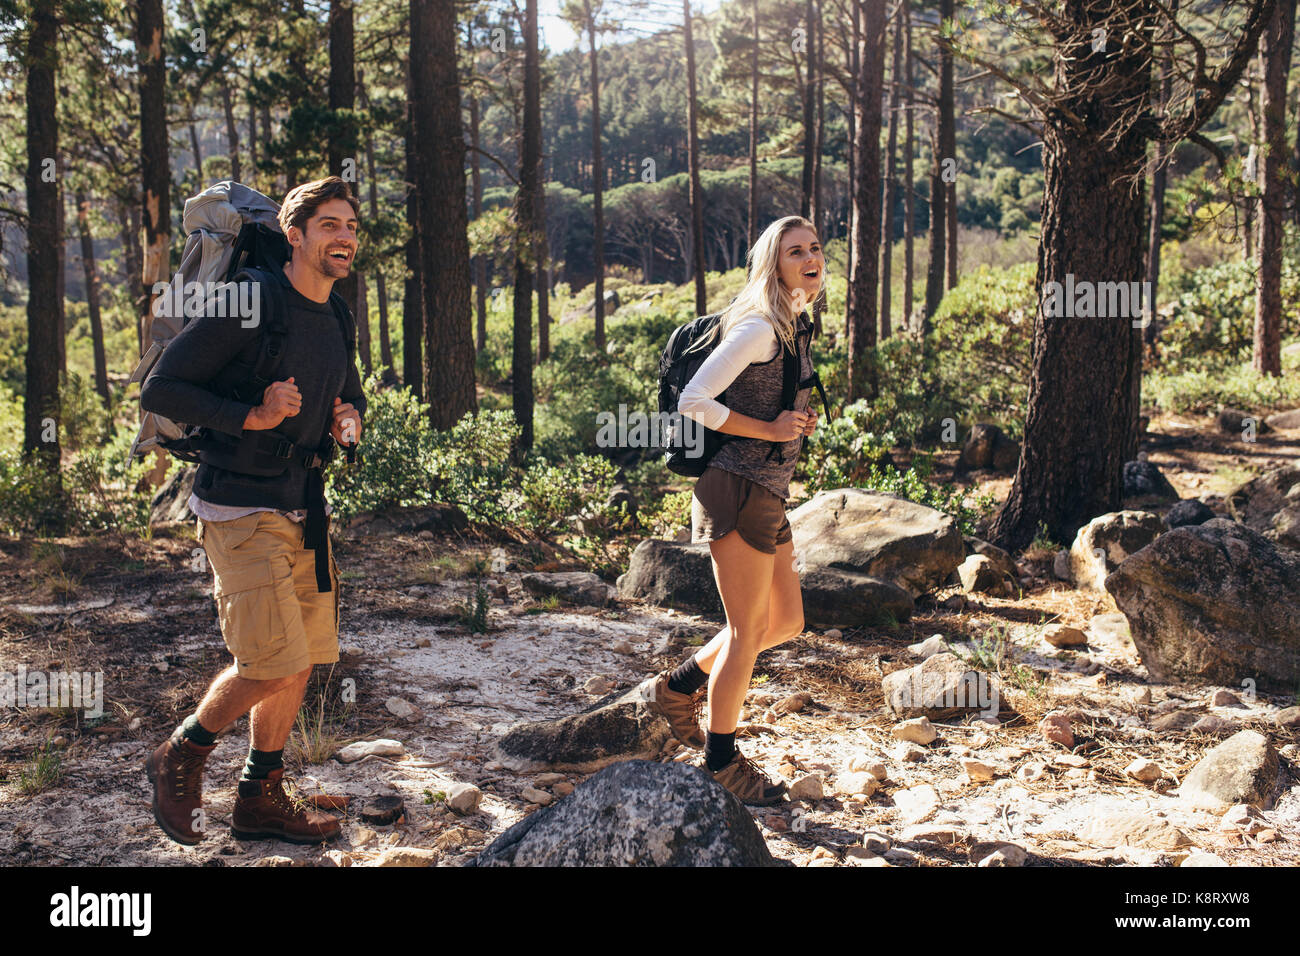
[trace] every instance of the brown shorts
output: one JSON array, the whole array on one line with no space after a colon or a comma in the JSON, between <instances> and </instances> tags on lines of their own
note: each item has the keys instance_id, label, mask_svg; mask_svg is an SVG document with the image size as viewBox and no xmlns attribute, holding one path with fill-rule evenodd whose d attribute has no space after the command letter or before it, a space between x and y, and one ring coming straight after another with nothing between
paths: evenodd
<instances>
[{"instance_id":1,"label":"brown shorts","mask_svg":"<svg viewBox=\"0 0 1300 956\"><path fill-rule=\"evenodd\" d=\"M314 551L303 549L303 525L275 512L261 511L228 521L198 521L198 539L215 574L214 593L223 637L235 660L239 676L260 681L294 675L311 665L336 662L339 658L338 630L339 576L331 547L329 556L332 591L324 593L317 592Z\"/></svg>"},{"instance_id":2,"label":"brown shorts","mask_svg":"<svg viewBox=\"0 0 1300 956\"><path fill-rule=\"evenodd\" d=\"M757 550L770 554L775 553L776 546L791 541L792 534L782 499L769 490L749 479L718 468L707 467L696 483L692 501L692 543L718 540L735 529L744 541Z\"/></svg>"}]
</instances>

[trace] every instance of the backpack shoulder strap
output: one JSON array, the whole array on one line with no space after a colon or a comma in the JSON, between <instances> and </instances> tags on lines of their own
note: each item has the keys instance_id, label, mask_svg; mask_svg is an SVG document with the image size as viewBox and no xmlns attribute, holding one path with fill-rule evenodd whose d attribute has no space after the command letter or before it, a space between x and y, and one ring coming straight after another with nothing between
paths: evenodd
<instances>
[{"instance_id":1,"label":"backpack shoulder strap","mask_svg":"<svg viewBox=\"0 0 1300 956\"><path fill-rule=\"evenodd\" d=\"M343 337L349 360L353 360L356 350L357 325L351 310L340 294L332 291L329 297L329 301L332 307Z\"/></svg>"},{"instance_id":2,"label":"backpack shoulder strap","mask_svg":"<svg viewBox=\"0 0 1300 956\"><path fill-rule=\"evenodd\" d=\"M275 373L281 361L287 330L285 315L286 309L283 290L275 277L259 269L248 268L242 272L259 283L262 306L261 324L262 336L258 358L250 378L240 389L243 400L260 402L262 393L275 379Z\"/></svg>"}]
</instances>

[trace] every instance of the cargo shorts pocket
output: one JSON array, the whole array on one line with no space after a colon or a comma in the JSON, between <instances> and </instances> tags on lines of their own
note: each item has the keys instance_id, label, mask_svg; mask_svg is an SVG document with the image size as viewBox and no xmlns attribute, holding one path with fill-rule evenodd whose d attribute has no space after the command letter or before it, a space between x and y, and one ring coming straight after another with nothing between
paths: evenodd
<instances>
[{"instance_id":1,"label":"cargo shorts pocket","mask_svg":"<svg viewBox=\"0 0 1300 956\"><path fill-rule=\"evenodd\" d=\"M213 521L207 522L200 520L200 542L206 548L211 547L221 552L230 552L247 542L257 530L262 518L269 512L254 512L247 515L225 521Z\"/></svg>"},{"instance_id":2,"label":"cargo shorts pocket","mask_svg":"<svg viewBox=\"0 0 1300 956\"><path fill-rule=\"evenodd\" d=\"M281 612L279 596L271 560L260 559L226 571L217 575L215 594L221 630L227 646L238 663L241 675L246 668L257 670L260 665L268 664L284 651L288 636Z\"/></svg>"}]
</instances>

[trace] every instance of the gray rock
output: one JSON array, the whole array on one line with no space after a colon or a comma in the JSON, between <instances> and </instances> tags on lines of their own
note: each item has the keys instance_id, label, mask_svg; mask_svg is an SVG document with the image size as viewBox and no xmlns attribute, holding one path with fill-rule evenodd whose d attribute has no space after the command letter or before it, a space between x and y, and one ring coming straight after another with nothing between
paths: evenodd
<instances>
[{"instance_id":1,"label":"gray rock","mask_svg":"<svg viewBox=\"0 0 1300 956\"><path fill-rule=\"evenodd\" d=\"M1175 504L1164 516L1164 523L1170 529L1184 526L1199 525L1215 517L1214 511L1200 499L1186 499Z\"/></svg>"},{"instance_id":2,"label":"gray rock","mask_svg":"<svg viewBox=\"0 0 1300 956\"><path fill-rule=\"evenodd\" d=\"M839 489L820 492L789 514L796 552L802 554L806 567L851 571L891 581L908 592L914 598L940 587L966 555L961 534L952 516L898 497L859 489Z\"/></svg>"},{"instance_id":3,"label":"gray rock","mask_svg":"<svg viewBox=\"0 0 1300 956\"><path fill-rule=\"evenodd\" d=\"M831 568L805 568L800 575L805 620L812 628L839 625L852 627L869 626L909 620L914 610L914 602L911 594L887 580L855 572Z\"/></svg>"},{"instance_id":4,"label":"gray rock","mask_svg":"<svg viewBox=\"0 0 1300 956\"><path fill-rule=\"evenodd\" d=\"M1220 431L1240 439L1245 432L1248 422L1253 422L1255 434L1264 434L1271 430L1267 424L1258 417L1240 409L1225 407L1218 413L1217 422Z\"/></svg>"},{"instance_id":5,"label":"gray rock","mask_svg":"<svg viewBox=\"0 0 1300 956\"><path fill-rule=\"evenodd\" d=\"M356 515L348 521L346 527L350 530L359 530L369 534L411 534L418 535L423 532L459 531L469 527L468 517L455 505L435 504L390 509L376 513L369 512Z\"/></svg>"},{"instance_id":6,"label":"gray rock","mask_svg":"<svg viewBox=\"0 0 1300 956\"><path fill-rule=\"evenodd\" d=\"M1149 504L1158 501L1178 500L1179 496L1176 490L1155 464L1145 460L1137 460L1124 463L1122 473L1122 497L1149 499Z\"/></svg>"},{"instance_id":7,"label":"gray rock","mask_svg":"<svg viewBox=\"0 0 1300 956\"><path fill-rule=\"evenodd\" d=\"M1242 730L1207 752L1185 777L1179 792L1180 797L1195 807L1219 810L1246 803L1260 809L1268 809L1271 804L1277 780L1279 756L1266 737L1256 731Z\"/></svg>"},{"instance_id":8,"label":"gray rock","mask_svg":"<svg viewBox=\"0 0 1300 956\"><path fill-rule=\"evenodd\" d=\"M591 773L613 762L657 756L670 733L667 722L650 711L641 696L641 686L608 695L581 712L552 720L524 723L511 728L496 744L496 756L503 766L517 772L556 770Z\"/></svg>"},{"instance_id":9,"label":"gray rock","mask_svg":"<svg viewBox=\"0 0 1300 956\"><path fill-rule=\"evenodd\" d=\"M999 427L991 424L979 423L973 426L964 444L959 461L959 468L964 470L973 469L993 469L1002 473L1014 472L1019 459L1020 444L1007 436Z\"/></svg>"},{"instance_id":10,"label":"gray rock","mask_svg":"<svg viewBox=\"0 0 1300 956\"><path fill-rule=\"evenodd\" d=\"M1156 539L1165 528L1158 515L1142 511L1120 511L1099 516L1080 528L1070 550L1070 563L1071 577L1077 588L1103 591L1105 576L1115 570L1121 563Z\"/></svg>"},{"instance_id":11,"label":"gray rock","mask_svg":"<svg viewBox=\"0 0 1300 956\"><path fill-rule=\"evenodd\" d=\"M1300 706L1293 706L1280 710L1275 716L1275 721L1279 727L1287 729L1300 729Z\"/></svg>"},{"instance_id":12,"label":"gray rock","mask_svg":"<svg viewBox=\"0 0 1300 956\"><path fill-rule=\"evenodd\" d=\"M1062 549L1056 552L1053 562L1053 575L1059 580L1069 582L1072 580L1070 568L1070 552L1066 549Z\"/></svg>"},{"instance_id":13,"label":"gray rock","mask_svg":"<svg viewBox=\"0 0 1300 956\"><path fill-rule=\"evenodd\" d=\"M584 782L566 799L552 807L535 812L507 830L468 865L477 866L776 866L751 815L734 796L698 769L681 764L628 761L611 766Z\"/></svg>"},{"instance_id":14,"label":"gray rock","mask_svg":"<svg viewBox=\"0 0 1300 956\"><path fill-rule=\"evenodd\" d=\"M1173 850L1190 845L1192 841L1179 829L1165 820L1146 813L1135 811L1107 811L1093 814L1081 831L1080 838L1086 842L1105 847L1134 846L1166 850Z\"/></svg>"},{"instance_id":15,"label":"gray rock","mask_svg":"<svg viewBox=\"0 0 1300 956\"><path fill-rule=\"evenodd\" d=\"M1104 583L1128 619L1133 640L1151 676L1162 683L1188 678L1232 687L1249 675L1263 693L1292 694L1300 683L1300 626L1297 622L1296 595L1300 593L1300 554L1275 547L1268 539L1237 522L1216 518L1201 525L1173 529L1121 565Z\"/></svg>"},{"instance_id":16,"label":"gray rock","mask_svg":"<svg viewBox=\"0 0 1300 956\"><path fill-rule=\"evenodd\" d=\"M1300 550L1300 465L1276 469L1245 483L1229 494L1226 501L1229 512L1233 518L1279 545L1292 550Z\"/></svg>"},{"instance_id":17,"label":"gray rock","mask_svg":"<svg viewBox=\"0 0 1300 956\"><path fill-rule=\"evenodd\" d=\"M1019 571L1014 560L1007 551L991 543L970 535L964 535L963 540L967 555L979 554L989 559L999 571L1014 579L1019 578Z\"/></svg>"},{"instance_id":18,"label":"gray rock","mask_svg":"<svg viewBox=\"0 0 1300 956\"><path fill-rule=\"evenodd\" d=\"M532 594L543 597L554 596L573 604L596 606L604 606L612 602L617 596L617 591L592 572L571 571L571 572L529 573L523 574L520 579L521 585Z\"/></svg>"},{"instance_id":19,"label":"gray rock","mask_svg":"<svg viewBox=\"0 0 1300 956\"><path fill-rule=\"evenodd\" d=\"M1282 430L1300 430L1300 409L1293 409L1272 414L1265 418L1265 423L1272 428Z\"/></svg>"},{"instance_id":20,"label":"gray rock","mask_svg":"<svg viewBox=\"0 0 1300 956\"><path fill-rule=\"evenodd\" d=\"M957 570L962 589L965 593L982 592L1001 592L1008 579L989 558L979 554L972 554L964 560Z\"/></svg>"},{"instance_id":21,"label":"gray rock","mask_svg":"<svg viewBox=\"0 0 1300 956\"><path fill-rule=\"evenodd\" d=\"M479 807L483 795L481 790L474 785L462 782L455 782L446 787L446 805L457 813L468 814L476 812Z\"/></svg>"},{"instance_id":22,"label":"gray rock","mask_svg":"<svg viewBox=\"0 0 1300 956\"><path fill-rule=\"evenodd\" d=\"M944 720L967 713L986 712L992 716L999 712L1001 703L1000 689L996 678L972 670L953 653L939 653L928 658L921 664L885 675L880 685L891 713L903 719L923 716L935 720Z\"/></svg>"},{"instance_id":23,"label":"gray rock","mask_svg":"<svg viewBox=\"0 0 1300 956\"><path fill-rule=\"evenodd\" d=\"M723 610L713 575L710 550L706 543L695 544L671 542L658 539L648 539L640 542L632 553L628 571L617 580L619 595L626 599L640 599L652 604L679 608L709 614L722 614Z\"/></svg>"},{"instance_id":24,"label":"gray rock","mask_svg":"<svg viewBox=\"0 0 1300 956\"><path fill-rule=\"evenodd\" d=\"M150 520L150 527L159 527L174 523L190 523L195 521L196 517L188 506L188 500L193 490L193 485L198 465L176 467L167 479L154 495L151 501Z\"/></svg>"}]
</instances>

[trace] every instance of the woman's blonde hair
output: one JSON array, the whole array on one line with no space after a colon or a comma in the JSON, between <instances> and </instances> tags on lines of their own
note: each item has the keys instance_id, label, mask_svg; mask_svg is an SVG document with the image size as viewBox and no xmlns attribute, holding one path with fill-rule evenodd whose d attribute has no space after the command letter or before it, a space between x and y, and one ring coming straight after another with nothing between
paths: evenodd
<instances>
[{"instance_id":1,"label":"woman's blonde hair","mask_svg":"<svg viewBox=\"0 0 1300 956\"><path fill-rule=\"evenodd\" d=\"M748 277L744 287L723 312L711 332L692 345L691 350L702 348L722 339L737 322L750 315L761 314L772 326L779 340L791 351L795 351L795 320L793 314L794 294L781 283L779 268L781 241L786 233L795 228L805 228L817 235L813 223L802 216L787 216L773 222L761 233L748 254ZM814 295L805 302L811 306ZM824 286L824 269L820 280Z\"/></svg>"}]
</instances>

